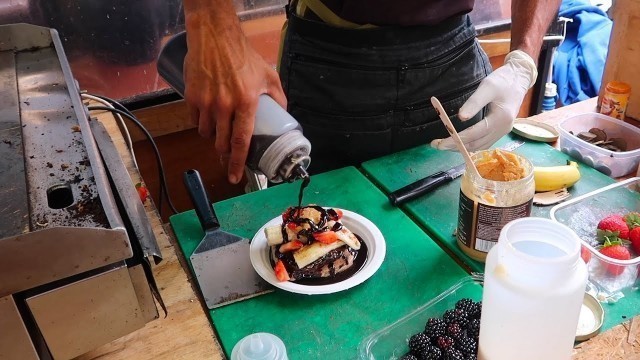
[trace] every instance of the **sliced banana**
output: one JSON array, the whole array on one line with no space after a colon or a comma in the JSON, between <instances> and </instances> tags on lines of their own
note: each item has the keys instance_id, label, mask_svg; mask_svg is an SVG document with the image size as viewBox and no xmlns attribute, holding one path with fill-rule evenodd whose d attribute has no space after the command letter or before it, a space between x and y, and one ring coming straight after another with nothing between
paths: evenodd
<instances>
[{"instance_id":1,"label":"sliced banana","mask_svg":"<svg viewBox=\"0 0 640 360\"><path fill-rule=\"evenodd\" d=\"M361 246L360 242L354 234L349 230L345 227L344 226L338 231L336 231L337 236L339 240L345 243L350 247L356 250L359 250Z\"/></svg>"},{"instance_id":2,"label":"sliced banana","mask_svg":"<svg viewBox=\"0 0 640 360\"><path fill-rule=\"evenodd\" d=\"M293 254L294 259L299 268L301 269L319 259L331 251L345 245L345 243L339 240L329 244L325 244L317 241L303 247L295 251Z\"/></svg>"},{"instance_id":3,"label":"sliced banana","mask_svg":"<svg viewBox=\"0 0 640 360\"><path fill-rule=\"evenodd\" d=\"M281 225L276 225L274 226L266 227L264 230L265 235L269 246L273 246L278 245L283 243L284 241L281 228Z\"/></svg>"}]
</instances>

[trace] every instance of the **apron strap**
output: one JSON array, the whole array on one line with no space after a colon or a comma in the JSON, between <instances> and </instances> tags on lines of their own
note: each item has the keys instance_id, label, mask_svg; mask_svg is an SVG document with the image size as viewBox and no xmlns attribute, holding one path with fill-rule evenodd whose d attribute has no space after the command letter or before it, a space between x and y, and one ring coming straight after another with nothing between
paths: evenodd
<instances>
[{"instance_id":1,"label":"apron strap","mask_svg":"<svg viewBox=\"0 0 640 360\"><path fill-rule=\"evenodd\" d=\"M330 9L320 0L297 0L295 10L296 15L303 17L307 10L311 10L316 15L326 24L336 27L350 29L362 29L375 28L375 25L369 24L360 25L341 18Z\"/></svg>"}]
</instances>

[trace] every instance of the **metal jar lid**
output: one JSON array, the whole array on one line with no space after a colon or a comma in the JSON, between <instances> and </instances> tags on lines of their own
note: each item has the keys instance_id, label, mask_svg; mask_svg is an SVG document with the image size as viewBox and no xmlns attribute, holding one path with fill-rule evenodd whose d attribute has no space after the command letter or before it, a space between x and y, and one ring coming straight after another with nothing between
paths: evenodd
<instances>
[{"instance_id":1,"label":"metal jar lid","mask_svg":"<svg viewBox=\"0 0 640 360\"><path fill-rule=\"evenodd\" d=\"M581 307L575 340L578 341L583 341L593 337L599 333L603 323L604 317L604 309L598 300L593 296L585 292L583 303Z\"/></svg>"},{"instance_id":2,"label":"metal jar lid","mask_svg":"<svg viewBox=\"0 0 640 360\"><path fill-rule=\"evenodd\" d=\"M521 118L515 120L512 130L515 133L531 140L543 142L553 142L557 140L559 136L559 132L551 125L530 119L525 119Z\"/></svg>"}]
</instances>

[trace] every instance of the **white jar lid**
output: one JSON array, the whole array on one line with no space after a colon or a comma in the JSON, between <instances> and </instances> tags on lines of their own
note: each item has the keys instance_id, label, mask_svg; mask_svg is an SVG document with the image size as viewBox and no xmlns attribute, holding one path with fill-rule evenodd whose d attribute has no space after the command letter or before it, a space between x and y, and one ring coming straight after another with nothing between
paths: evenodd
<instances>
[{"instance_id":1,"label":"white jar lid","mask_svg":"<svg viewBox=\"0 0 640 360\"><path fill-rule=\"evenodd\" d=\"M231 360L288 360L285 346L282 340L273 334L267 333L255 333L247 336L240 340L234 347L231 354Z\"/></svg>"}]
</instances>

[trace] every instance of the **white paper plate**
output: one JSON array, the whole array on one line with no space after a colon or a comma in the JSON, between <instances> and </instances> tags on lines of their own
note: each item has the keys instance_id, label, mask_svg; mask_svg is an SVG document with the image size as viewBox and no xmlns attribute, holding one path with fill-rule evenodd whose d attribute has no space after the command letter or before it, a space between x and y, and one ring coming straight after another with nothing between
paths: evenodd
<instances>
[{"instance_id":1,"label":"white paper plate","mask_svg":"<svg viewBox=\"0 0 640 360\"><path fill-rule=\"evenodd\" d=\"M266 227L282 224L281 216L276 217L261 227L251 241L250 250L250 258L255 271L267 282L278 288L295 293L310 295L334 293L348 289L362 283L377 271L385 258L386 250L386 244L383 236L379 229L370 221L359 214L343 209L343 216L341 221L345 227L361 237L368 248L367 260L360 270L352 276L338 283L323 285L304 285L288 281L282 282L277 280L269 259L269 247L264 232Z\"/></svg>"}]
</instances>

